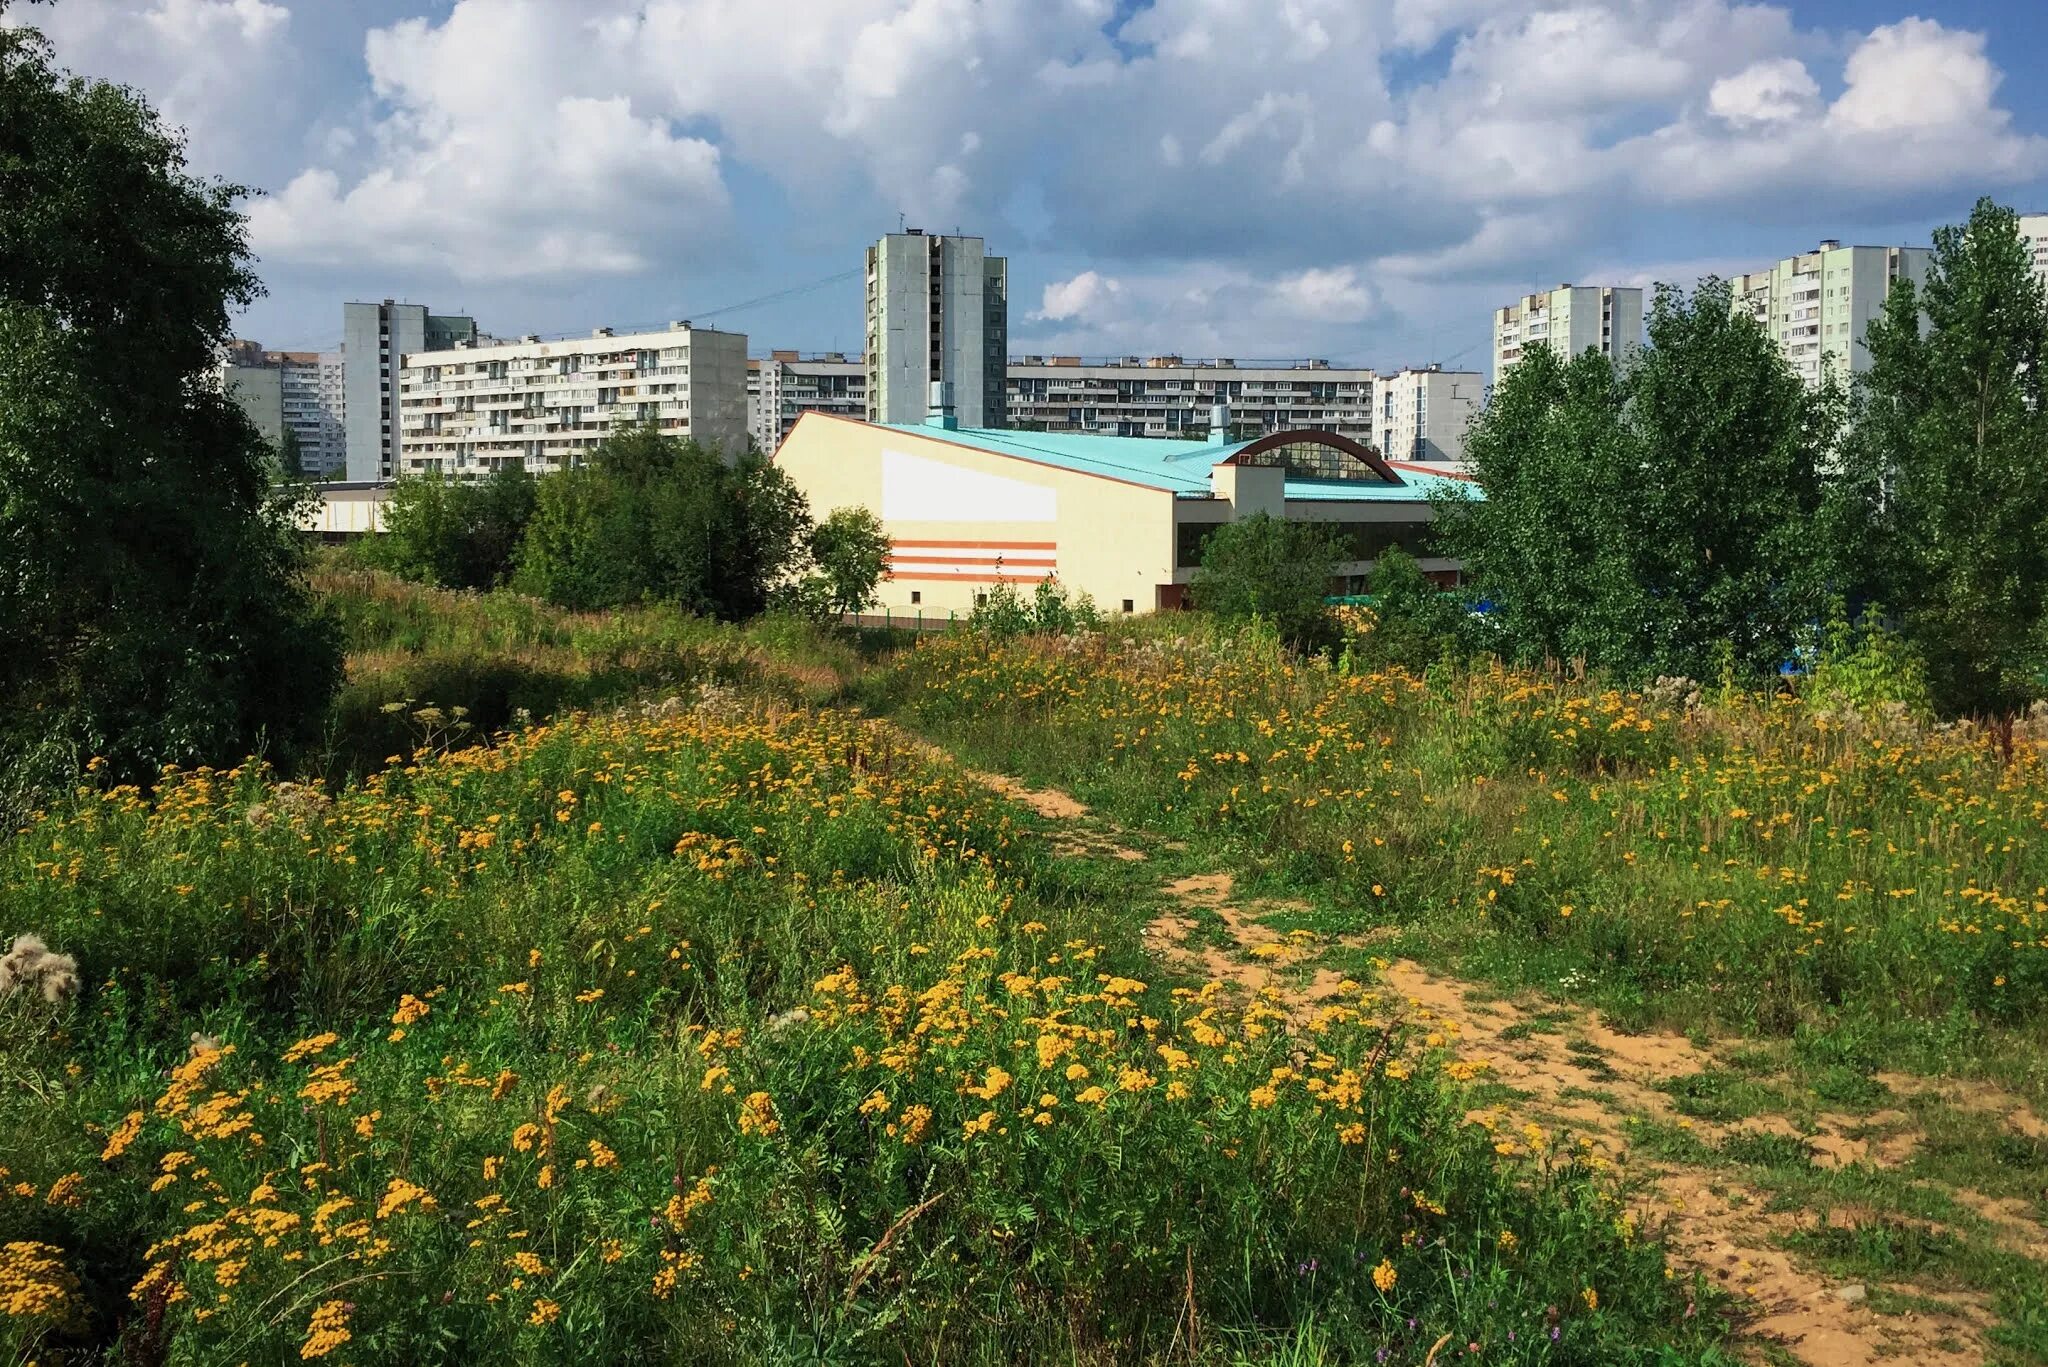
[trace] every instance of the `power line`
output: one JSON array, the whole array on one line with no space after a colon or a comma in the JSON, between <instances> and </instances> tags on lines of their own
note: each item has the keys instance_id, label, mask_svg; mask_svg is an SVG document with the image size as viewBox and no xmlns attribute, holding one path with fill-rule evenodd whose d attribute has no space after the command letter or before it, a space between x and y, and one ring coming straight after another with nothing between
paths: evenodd
<instances>
[{"instance_id":1,"label":"power line","mask_svg":"<svg viewBox=\"0 0 2048 1367\"><path fill-rule=\"evenodd\" d=\"M831 275L819 280L777 291L769 294L707 310L681 310L678 316L695 320L743 310L813 292L864 275L865 268L861 267Z\"/></svg>"}]
</instances>

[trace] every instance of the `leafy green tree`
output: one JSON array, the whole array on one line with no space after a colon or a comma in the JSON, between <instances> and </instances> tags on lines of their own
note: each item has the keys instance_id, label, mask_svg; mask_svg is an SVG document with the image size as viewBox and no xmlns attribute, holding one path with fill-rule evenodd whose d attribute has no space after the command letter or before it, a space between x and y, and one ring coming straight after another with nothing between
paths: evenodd
<instances>
[{"instance_id":1,"label":"leafy green tree","mask_svg":"<svg viewBox=\"0 0 2048 1367\"><path fill-rule=\"evenodd\" d=\"M404 478L393 485L384 507L384 532L368 544L369 559L401 577L453 589L487 589L506 581L536 502L535 482L521 465L508 463L480 482L455 482L435 473Z\"/></svg>"},{"instance_id":2,"label":"leafy green tree","mask_svg":"<svg viewBox=\"0 0 2048 1367\"><path fill-rule=\"evenodd\" d=\"M1369 582L1375 625L1363 642L1369 658L1414 669L1425 667L1446 653L1462 650L1466 609L1459 595L1444 592L1429 580L1416 558L1396 545L1385 549L1375 561Z\"/></svg>"},{"instance_id":3,"label":"leafy green tree","mask_svg":"<svg viewBox=\"0 0 2048 1367\"><path fill-rule=\"evenodd\" d=\"M0 770L17 789L60 777L69 763L97 754L121 777L144 777L162 763L231 762L260 747L284 748L310 737L339 678L339 644L306 589L295 502L271 493L276 457L235 404L207 380L233 310L258 296L235 186L190 176L180 141L133 90L66 77L34 29L0 29L0 695Z\"/></svg>"},{"instance_id":4,"label":"leafy green tree","mask_svg":"<svg viewBox=\"0 0 2048 1367\"><path fill-rule=\"evenodd\" d=\"M632 489L593 466L578 466L542 477L537 483L535 508L517 552L513 585L561 606L577 610L594 610L638 601L648 595L649 579L642 558L647 549L638 542L643 523L634 515Z\"/></svg>"},{"instance_id":5,"label":"leafy green tree","mask_svg":"<svg viewBox=\"0 0 2048 1367\"><path fill-rule=\"evenodd\" d=\"M306 478L301 440L294 429L285 428L279 448L279 463L285 479L289 481L300 481Z\"/></svg>"},{"instance_id":6,"label":"leafy green tree","mask_svg":"<svg viewBox=\"0 0 2048 1367\"><path fill-rule=\"evenodd\" d=\"M772 593L801 571L813 527L807 503L783 471L764 461L746 458L730 466L709 449L665 436L649 423L610 434L587 465L539 479L535 508L518 553L516 583L561 605L589 610L649 599L670 601L692 612L733 620L750 618L767 608Z\"/></svg>"},{"instance_id":7,"label":"leafy green tree","mask_svg":"<svg viewBox=\"0 0 2048 1367\"><path fill-rule=\"evenodd\" d=\"M2043 359L2048 346L2048 307L2012 210L1981 200L1966 224L1937 230L1924 291L1902 280L1865 333L1872 364L1857 386L1854 426L1844 450L1836 513L1859 548L1865 583L1897 612L1900 632L1924 663L1937 704L1948 713L2009 718L2041 691L2042 641L2048 610L2048 411L2043 408Z\"/></svg>"},{"instance_id":8,"label":"leafy green tree","mask_svg":"<svg viewBox=\"0 0 2048 1367\"><path fill-rule=\"evenodd\" d=\"M1495 604L1507 647L1526 658L1579 658L1631 678L1660 673L1707 677L1725 659L1745 674L1765 674L1784 660L1823 609L1836 566L1831 547L1816 532L1822 501L1820 467L1839 431L1839 390L1809 392L1753 318L1732 316L1727 286L1710 278L1691 294L1660 286L1647 324L1648 345L1625 375L1595 351L1565 362L1545 347L1534 348L1501 382L1468 436L1467 453L1485 497L1439 499L1445 542L1464 560L1476 591Z\"/></svg>"},{"instance_id":9,"label":"leafy green tree","mask_svg":"<svg viewBox=\"0 0 2048 1367\"><path fill-rule=\"evenodd\" d=\"M865 507L840 508L815 526L810 535L809 555L813 570L803 579L799 597L815 615L833 621L845 614L862 612L874 603L878 585L886 577L890 540L878 517Z\"/></svg>"},{"instance_id":10,"label":"leafy green tree","mask_svg":"<svg viewBox=\"0 0 2048 1367\"><path fill-rule=\"evenodd\" d=\"M1337 564L1348 555L1337 533L1325 524L1291 521L1262 513L1219 526L1204 545L1201 566L1191 586L1196 607L1227 619L1261 618L1271 623L1283 641L1297 649L1313 649L1329 643L1333 630L1325 605Z\"/></svg>"}]
</instances>

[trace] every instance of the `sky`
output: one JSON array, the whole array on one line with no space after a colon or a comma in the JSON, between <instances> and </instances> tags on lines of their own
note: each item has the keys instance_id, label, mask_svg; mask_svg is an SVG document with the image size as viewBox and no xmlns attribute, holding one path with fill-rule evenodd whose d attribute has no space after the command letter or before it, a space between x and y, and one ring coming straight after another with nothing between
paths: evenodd
<instances>
[{"instance_id":1,"label":"sky","mask_svg":"<svg viewBox=\"0 0 2048 1367\"><path fill-rule=\"evenodd\" d=\"M186 135L193 169L246 186L250 237L268 293L238 321L239 332L280 350L337 347L343 300L395 298L471 315L498 336L661 325L679 317L748 333L750 351L860 349L863 247L900 224L976 234L1010 260L1012 352L1328 358L1343 364L1489 369L1491 309L1557 283L1645 284L1756 269L1822 241L1922 245L1985 194L2021 209L2048 209L2048 84L2023 75L2048 63L2047 0L774 0L60 0L11 8L2 22L42 27L71 71L137 86Z\"/></svg>"}]
</instances>

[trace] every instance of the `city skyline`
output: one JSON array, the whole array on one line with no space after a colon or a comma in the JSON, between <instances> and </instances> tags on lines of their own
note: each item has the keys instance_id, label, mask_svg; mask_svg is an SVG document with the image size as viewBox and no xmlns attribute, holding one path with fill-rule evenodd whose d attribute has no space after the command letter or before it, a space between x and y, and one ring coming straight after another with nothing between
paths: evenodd
<instances>
[{"instance_id":1,"label":"city skyline","mask_svg":"<svg viewBox=\"0 0 2048 1367\"><path fill-rule=\"evenodd\" d=\"M475 317L485 332L563 334L692 318L748 334L753 349L862 350L862 249L902 225L977 235L1011 261L1011 353L1315 356L1386 371L1433 361L1490 372L1492 309L1566 281L1623 286L1764 269L1819 242L1917 246L1987 192L2023 211L2048 207L2048 93L2013 77L2048 53L2048 14L1984 0L1896 4L1460 0L1306 1L1278 10L1253 4L875 0L762 16L728 4L382 0L344 7L260 0L69 0L9 12L50 32L60 65L136 85L189 135L195 167L273 192L249 203L259 272L271 291L235 327L281 350L332 349L342 300L400 298Z\"/></svg>"}]
</instances>

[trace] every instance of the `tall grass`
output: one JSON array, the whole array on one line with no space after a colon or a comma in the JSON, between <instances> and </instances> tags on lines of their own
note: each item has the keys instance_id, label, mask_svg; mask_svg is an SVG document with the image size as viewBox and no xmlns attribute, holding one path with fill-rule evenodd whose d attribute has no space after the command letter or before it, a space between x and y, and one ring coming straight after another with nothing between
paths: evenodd
<instances>
[{"instance_id":1,"label":"tall grass","mask_svg":"<svg viewBox=\"0 0 2048 1367\"><path fill-rule=\"evenodd\" d=\"M1034 898L1047 856L987 793L846 714L754 710L718 699L556 719L488 747L419 755L334 791L280 783L259 768L167 774L153 791L83 789L0 847L0 906L80 961L88 986L72 1004L2 1001L0 1355L39 1362L817 1362L1420 1360L1446 1333L1504 1363L1710 1361L1715 1328L1629 1220L1595 1163L1540 1130L1504 1143L1464 1119L1471 1066L1362 988L1295 1026L1271 1001L1232 1002L1214 984L1161 982L1114 910Z\"/></svg>"},{"instance_id":2,"label":"tall grass","mask_svg":"<svg viewBox=\"0 0 2048 1367\"><path fill-rule=\"evenodd\" d=\"M323 771L332 779L364 774L425 744L435 748L466 744L530 720L643 695L691 694L705 687L748 687L797 701L830 699L860 669L863 642L796 619L770 617L739 627L697 618L660 603L612 612L572 612L511 591L457 592L421 586L331 557L313 578L322 603L343 627L348 677L333 710Z\"/></svg>"},{"instance_id":3,"label":"tall grass","mask_svg":"<svg viewBox=\"0 0 2048 1367\"><path fill-rule=\"evenodd\" d=\"M1209 842L1334 907L1333 930L1401 925L1470 962L1531 984L1588 990L1631 1017L1782 1033L1850 1016L1947 1051L1987 1026L2037 1025L2048 979L2048 769L2032 744L2009 763L1969 728L1929 728L1890 712L1823 711L1793 699L1672 683L1646 694L1564 676L1482 668L1352 674L1288 656L1257 637L1175 639L1159 629L1109 636L931 641L901 660L890 695L923 725L987 763L1060 784L1133 823Z\"/></svg>"}]
</instances>

